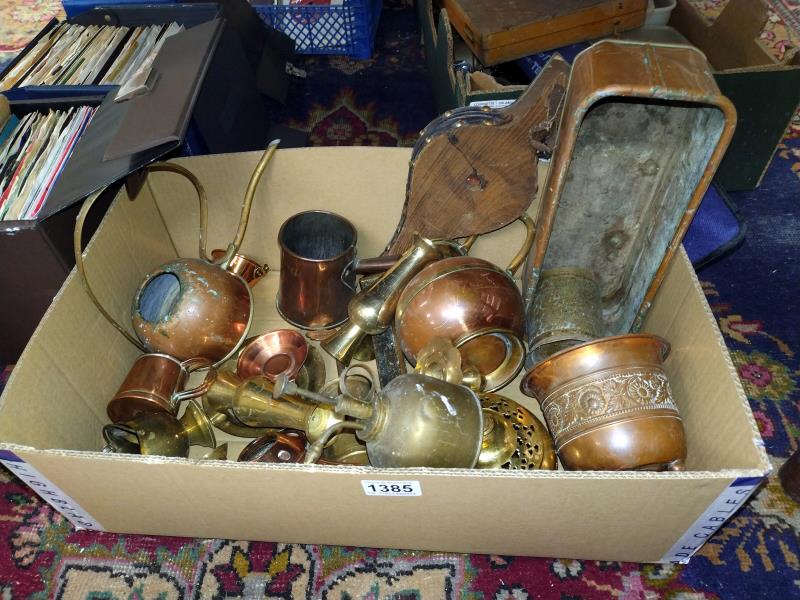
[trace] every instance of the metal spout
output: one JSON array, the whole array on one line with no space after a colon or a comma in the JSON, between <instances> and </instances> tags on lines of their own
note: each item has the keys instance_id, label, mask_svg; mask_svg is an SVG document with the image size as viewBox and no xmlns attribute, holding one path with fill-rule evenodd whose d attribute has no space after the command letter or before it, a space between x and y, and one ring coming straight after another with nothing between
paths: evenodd
<instances>
[{"instance_id":1,"label":"metal spout","mask_svg":"<svg viewBox=\"0 0 800 600\"><path fill-rule=\"evenodd\" d=\"M443 257L441 250L433 241L415 234L412 246L401 258L368 289L358 293L348 304L349 321L336 334L321 344L322 348L341 363L348 364L354 352L365 335L376 335L386 330L391 324L400 295L407 284L426 265Z\"/></svg>"}]
</instances>

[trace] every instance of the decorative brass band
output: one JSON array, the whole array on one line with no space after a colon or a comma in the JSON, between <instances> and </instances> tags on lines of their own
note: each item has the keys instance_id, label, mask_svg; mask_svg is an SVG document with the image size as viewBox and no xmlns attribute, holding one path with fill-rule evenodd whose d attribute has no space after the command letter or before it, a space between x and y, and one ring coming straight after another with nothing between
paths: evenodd
<instances>
[{"instance_id":1,"label":"decorative brass band","mask_svg":"<svg viewBox=\"0 0 800 600\"><path fill-rule=\"evenodd\" d=\"M558 448L582 433L606 422L648 411L666 411L665 416L679 416L677 407L674 403L666 374L659 368L652 366L647 369L635 368L609 369L578 378L552 391L541 403L543 414Z\"/></svg>"}]
</instances>

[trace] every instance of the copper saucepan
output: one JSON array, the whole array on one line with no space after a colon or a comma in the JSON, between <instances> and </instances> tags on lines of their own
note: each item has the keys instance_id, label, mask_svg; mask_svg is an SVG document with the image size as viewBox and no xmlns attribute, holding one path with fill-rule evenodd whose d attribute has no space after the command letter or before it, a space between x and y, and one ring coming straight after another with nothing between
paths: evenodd
<instances>
[{"instance_id":1,"label":"copper saucepan","mask_svg":"<svg viewBox=\"0 0 800 600\"><path fill-rule=\"evenodd\" d=\"M427 266L415 276L403 291L396 309L396 326L399 345L410 362L415 363L419 352L434 338L441 338L451 341L461 352L464 364L476 367L484 378L484 391L496 390L509 382L519 372L524 360L524 306L520 291L513 279L513 275L524 260L533 242L534 226L531 218L524 214L520 219L525 225L527 234L524 245L505 270L483 259L467 256L459 256L442 259Z\"/></svg>"}]
</instances>

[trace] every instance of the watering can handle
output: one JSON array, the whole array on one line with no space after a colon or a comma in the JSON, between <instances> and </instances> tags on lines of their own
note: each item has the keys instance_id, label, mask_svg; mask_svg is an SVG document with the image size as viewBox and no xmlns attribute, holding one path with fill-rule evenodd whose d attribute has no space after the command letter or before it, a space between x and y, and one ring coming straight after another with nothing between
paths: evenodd
<instances>
[{"instance_id":1,"label":"watering can handle","mask_svg":"<svg viewBox=\"0 0 800 600\"><path fill-rule=\"evenodd\" d=\"M129 332L111 316L102 305L94 293L88 281L83 260L82 235L85 220L88 213L105 188L103 188L88 197L83 204L76 219L76 225L73 234L73 246L77 271L79 275L84 288L87 294L100 313L105 317L107 321L119 331L126 339L143 352L147 352L147 349Z\"/></svg>"}]
</instances>

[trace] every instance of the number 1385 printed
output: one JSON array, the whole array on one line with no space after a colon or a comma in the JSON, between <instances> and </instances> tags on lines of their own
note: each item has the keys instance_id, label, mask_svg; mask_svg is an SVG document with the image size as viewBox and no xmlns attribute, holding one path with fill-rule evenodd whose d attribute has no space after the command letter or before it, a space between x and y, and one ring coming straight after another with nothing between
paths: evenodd
<instances>
[{"instance_id":1,"label":"number 1385 printed","mask_svg":"<svg viewBox=\"0 0 800 600\"><path fill-rule=\"evenodd\" d=\"M362 480L362 486L366 495L371 496L422 496L421 487L419 481L396 481L374 480Z\"/></svg>"}]
</instances>

